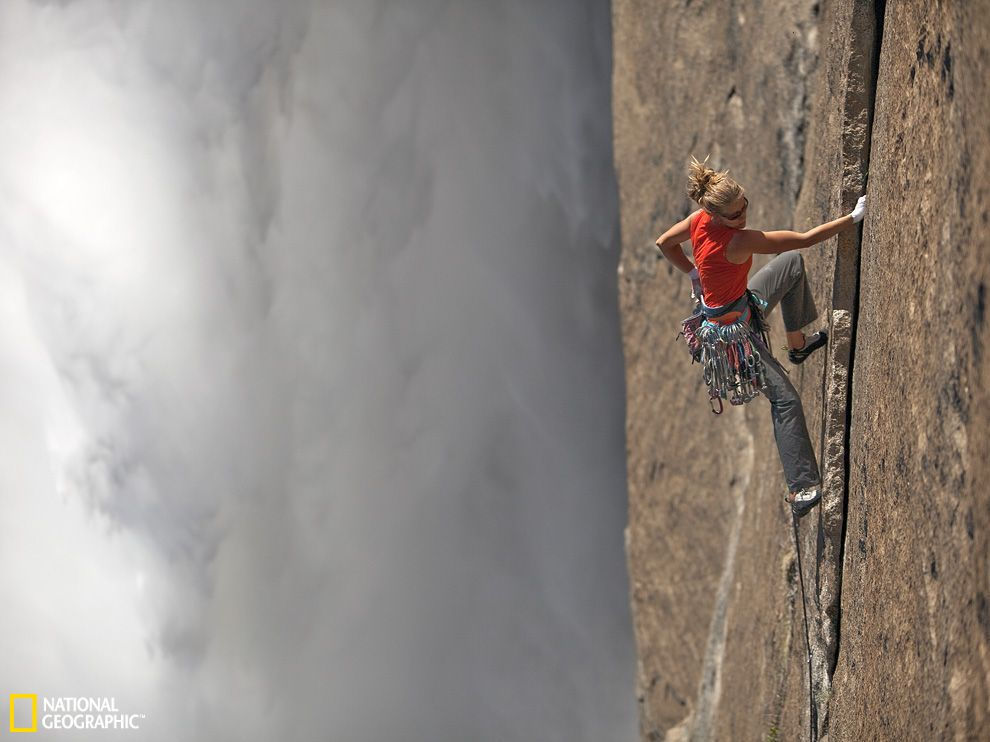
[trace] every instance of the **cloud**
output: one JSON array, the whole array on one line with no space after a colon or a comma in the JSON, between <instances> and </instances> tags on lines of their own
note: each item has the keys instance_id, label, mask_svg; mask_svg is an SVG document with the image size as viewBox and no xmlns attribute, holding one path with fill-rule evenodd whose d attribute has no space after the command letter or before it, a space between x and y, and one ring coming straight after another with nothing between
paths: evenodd
<instances>
[{"instance_id":1,"label":"cloud","mask_svg":"<svg viewBox=\"0 0 990 742\"><path fill-rule=\"evenodd\" d=\"M616 208L610 161L608 7L601 4L368 3L123 2L78 0L66 4L8 3L0 13L0 221L4 291L4 437L22 464L5 472L0 538L9 548L0 587L22 598L0 641L18 660L0 674L2 684L122 696L149 716L141 739L408 739L630 739L635 732L632 655L621 533L625 521L622 372L614 287Z\"/></svg>"}]
</instances>

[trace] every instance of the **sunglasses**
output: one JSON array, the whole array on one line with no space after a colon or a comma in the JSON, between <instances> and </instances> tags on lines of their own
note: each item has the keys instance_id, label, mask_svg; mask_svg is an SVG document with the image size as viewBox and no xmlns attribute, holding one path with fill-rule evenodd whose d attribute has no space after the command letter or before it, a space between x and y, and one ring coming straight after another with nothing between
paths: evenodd
<instances>
[{"instance_id":1,"label":"sunglasses","mask_svg":"<svg viewBox=\"0 0 990 742\"><path fill-rule=\"evenodd\" d=\"M733 221L741 217L746 211L749 203L748 198L744 196L743 198L744 202L743 208L734 214L728 215L722 214L723 218L729 221Z\"/></svg>"}]
</instances>

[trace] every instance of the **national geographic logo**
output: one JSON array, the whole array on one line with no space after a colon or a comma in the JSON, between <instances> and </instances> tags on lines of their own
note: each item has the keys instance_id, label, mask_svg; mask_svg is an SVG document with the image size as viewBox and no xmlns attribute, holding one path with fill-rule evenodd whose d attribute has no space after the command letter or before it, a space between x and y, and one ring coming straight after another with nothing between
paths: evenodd
<instances>
[{"instance_id":1,"label":"national geographic logo","mask_svg":"<svg viewBox=\"0 0 990 742\"><path fill-rule=\"evenodd\" d=\"M37 732L37 694L10 694L10 733L29 732ZM16 718L17 701L22 699L27 700L30 704L30 727L17 726Z\"/></svg>"},{"instance_id":2,"label":"national geographic logo","mask_svg":"<svg viewBox=\"0 0 990 742\"><path fill-rule=\"evenodd\" d=\"M140 729L140 725L146 714L129 714L120 712L114 697L59 697L41 697L40 728L44 730L125 730ZM9 695L10 711L10 733L24 733L37 732L39 728L39 694L13 693Z\"/></svg>"}]
</instances>

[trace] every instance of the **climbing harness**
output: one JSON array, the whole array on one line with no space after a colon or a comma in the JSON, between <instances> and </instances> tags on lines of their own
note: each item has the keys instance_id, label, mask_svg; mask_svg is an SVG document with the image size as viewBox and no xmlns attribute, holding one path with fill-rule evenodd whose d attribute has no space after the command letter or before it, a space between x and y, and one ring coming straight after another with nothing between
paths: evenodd
<instances>
[{"instance_id":1,"label":"climbing harness","mask_svg":"<svg viewBox=\"0 0 990 742\"><path fill-rule=\"evenodd\" d=\"M809 707L809 721L810 725L809 736L810 742L817 742L817 712L814 705L813 692L812 659L805 592L799 535L799 516L793 513L793 532L797 556L797 562L802 599L802 605L807 653L808 671Z\"/></svg>"},{"instance_id":2,"label":"climbing harness","mask_svg":"<svg viewBox=\"0 0 990 742\"><path fill-rule=\"evenodd\" d=\"M768 328L763 315L768 303L757 294L747 290L738 300L722 307L708 307L699 301L692 316L682 321L679 336L685 338L693 361L701 363L705 382L709 391L709 403L714 414L721 414L726 399L733 405L741 405L755 398L767 385L763 352L769 352Z\"/></svg>"}]
</instances>

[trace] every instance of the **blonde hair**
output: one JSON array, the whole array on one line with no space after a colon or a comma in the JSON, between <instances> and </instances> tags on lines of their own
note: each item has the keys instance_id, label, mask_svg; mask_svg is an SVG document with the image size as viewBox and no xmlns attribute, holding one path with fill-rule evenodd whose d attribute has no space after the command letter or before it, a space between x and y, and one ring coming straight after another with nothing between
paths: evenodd
<instances>
[{"instance_id":1,"label":"blonde hair","mask_svg":"<svg viewBox=\"0 0 990 742\"><path fill-rule=\"evenodd\" d=\"M707 211L719 214L727 206L742 196L744 189L728 175L728 170L722 171L717 171L706 165L710 155L701 163L693 155L688 168L689 183L687 191L690 198L696 202Z\"/></svg>"}]
</instances>

